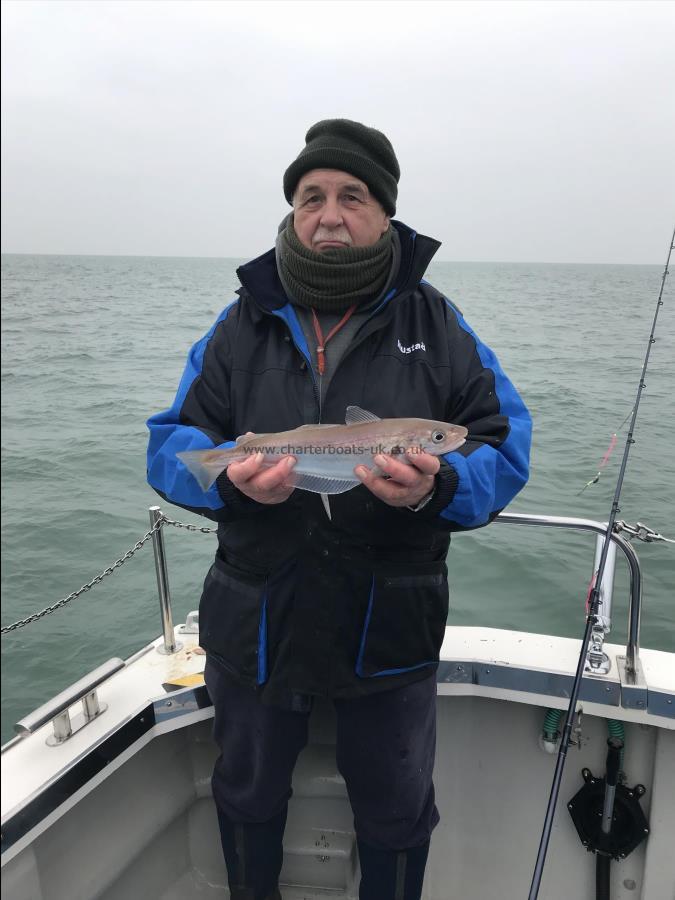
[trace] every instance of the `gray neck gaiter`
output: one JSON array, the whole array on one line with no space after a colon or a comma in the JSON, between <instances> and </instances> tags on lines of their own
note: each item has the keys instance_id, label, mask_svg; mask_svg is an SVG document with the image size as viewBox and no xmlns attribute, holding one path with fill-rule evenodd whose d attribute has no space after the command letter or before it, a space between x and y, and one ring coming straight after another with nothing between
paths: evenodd
<instances>
[{"instance_id":1,"label":"gray neck gaiter","mask_svg":"<svg viewBox=\"0 0 675 900\"><path fill-rule=\"evenodd\" d=\"M392 230L391 226L375 245L364 247L353 247L326 251L320 254L307 248L299 241L290 216L285 228L279 235L279 251L277 257L282 282L287 286L294 302L298 305L328 313L343 312L354 304L360 305L379 295L388 279L392 265Z\"/></svg>"}]
</instances>

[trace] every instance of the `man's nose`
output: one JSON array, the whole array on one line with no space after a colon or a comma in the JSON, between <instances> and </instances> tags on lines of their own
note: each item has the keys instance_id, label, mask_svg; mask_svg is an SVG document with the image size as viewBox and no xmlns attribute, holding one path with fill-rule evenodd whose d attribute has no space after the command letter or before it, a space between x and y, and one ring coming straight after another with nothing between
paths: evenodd
<instances>
[{"instance_id":1,"label":"man's nose","mask_svg":"<svg viewBox=\"0 0 675 900\"><path fill-rule=\"evenodd\" d=\"M334 228L340 226L343 222L342 216L337 198L328 197L325 202L322 210L321 221L320 219L322 225L328 228Z\"/></svg>"}]
</instances>

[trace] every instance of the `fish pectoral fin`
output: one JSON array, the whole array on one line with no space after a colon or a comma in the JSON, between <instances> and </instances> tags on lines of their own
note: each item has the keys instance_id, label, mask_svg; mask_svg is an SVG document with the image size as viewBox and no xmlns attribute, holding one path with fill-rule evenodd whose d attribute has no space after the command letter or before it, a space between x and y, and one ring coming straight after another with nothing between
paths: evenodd
<instances>
[{"instance_id":1,"label":"fish pectoral fin","mask_svg":"<svg viewBox=\"0 0 675 900\"><path fill-rule=\"evenodd\" d=\"M338 478L305 473L300 473L292 471L287 481L284 482L286 485L316 493L325 494L336 494L343 493L350 490L361 482L356 478Z\"/></svg>"},{"instance_id":2,"label":"fish pectoral fin","mask_svg":"<svg viewBox=\"0 0 675 900\"><path fill-rule=\"evenodd\" d=\"M377 416L370 412L355 405L351 405L346 408L346 412L345 423L348 425L381 421L380 417Z\"/></svg>"},{"instance_id":3,"label":"fish pectoral fin","mask_svg":"<svg viewBox=\"0 0 675 900\"><path fill-rule=\"evenodd\" d=\"M329 496L325 493L321 493L320 496L326 513L329 520L332 520L332 516L330 506Z\"/></svg>"}]
</instances>

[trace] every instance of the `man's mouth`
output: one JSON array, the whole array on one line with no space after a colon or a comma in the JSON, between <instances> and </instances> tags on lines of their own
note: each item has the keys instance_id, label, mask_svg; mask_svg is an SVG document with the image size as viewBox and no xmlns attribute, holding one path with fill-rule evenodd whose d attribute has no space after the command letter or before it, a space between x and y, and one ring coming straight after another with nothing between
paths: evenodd
<instances>
[{"instance_id":1,"label":"man's mouth","mask_svg":"<svg viewBox=\"0 0 675 900\"><path fill-rule=\"evenodd\" d=\"M317 241L315 241L314 246L317 251L320 251L334 249L347 249L351 244L347 241L334 238L322 238Z\"/></svg>"}]
</instances>

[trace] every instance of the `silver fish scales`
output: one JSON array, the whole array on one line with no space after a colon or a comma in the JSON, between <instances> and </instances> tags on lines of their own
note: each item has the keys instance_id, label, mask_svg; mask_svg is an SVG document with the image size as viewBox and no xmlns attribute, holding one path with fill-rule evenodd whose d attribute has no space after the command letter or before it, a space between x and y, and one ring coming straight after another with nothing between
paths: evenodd
<instances>
[{"instance_id":1,"label":"silver fish scales","mask_svg":"<svg viewBox=\"0 0 675 900\"><path fill-rule=\"evenodd\" d=\"M400 455L401 461L408 462L404 452L409 449L440 455L456 449L465 442L467 434L465 427L439 421L414 418L381 419L371 413L356 406L348 406L345 425L316 424L303 426L284 432L241 436L233 448L186 451L177 454L205 491L231 463L241 461L256 453L263 454L263 466L270 467L288 456L294 456L297 462L289 475L288 484L296 488L328 495L346 492L361 483L354 473L354 467L362 464L374 469L373 457L380 453Z\"/></svg>"}]
</instances>

